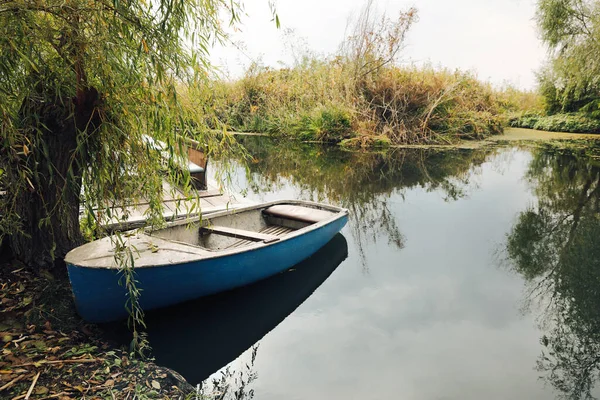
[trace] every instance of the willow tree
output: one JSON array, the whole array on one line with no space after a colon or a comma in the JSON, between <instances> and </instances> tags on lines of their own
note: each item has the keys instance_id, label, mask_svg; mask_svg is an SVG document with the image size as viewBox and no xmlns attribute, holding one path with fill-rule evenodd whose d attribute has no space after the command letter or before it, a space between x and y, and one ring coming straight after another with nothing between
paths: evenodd
<instances>
[{"instance_id":1,"label":"willow tree","mask_svg":"<svg viewBox=\"0 0 600 400\"><path fill-rule=\"evenodd\" d=\"M225 38L221 17L226 16L231 24L237 20L239 5L233 0L0 0L0 178L0 239L9 240L14 254L29 265L47 265L81 242L80 207L83 203L88 219L92 221L103 211L109 213L112 206L122 206L133 199L145 197L150 205L149 218L161 218L162 177L158 172L164 163L164 151L174 153L181 150L181 137L189 136L209 144L213 150L224 146L201 130L201 117L182 105L176 88L181 85L200 85L207 75L208 50L213 41ZM146 134L166 144L162 152L148 140ZM166 176L175 179L176 171Z\"/></svg>"},{"instance_id":2,"label":"willow tree","mask_svg":"<svg viewBox=\"0 0 600 400\"><path fill-rule=\"evenodd\" d=\"M536 18L542 38L547 45L550 52L550 59L547 67L540 72L539 77L540 87L547 101L547 108L550 113L580 111L595 112L600 116L600 53L600 0L539 0Z\"/></svg>"}]
</instances>

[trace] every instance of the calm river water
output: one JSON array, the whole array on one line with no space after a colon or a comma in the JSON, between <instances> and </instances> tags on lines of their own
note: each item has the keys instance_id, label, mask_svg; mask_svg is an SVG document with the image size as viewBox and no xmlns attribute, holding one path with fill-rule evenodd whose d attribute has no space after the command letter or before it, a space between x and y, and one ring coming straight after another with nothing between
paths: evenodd
<instances>
[{"instance_id":1,"label":"calm river water","mask_svg":"<svg viewBox=\"0 0 600 400\"><path fill-rule=\"evenodd\" d=\"M284 198L324 201L350 208L351 220L338 236L316 255L287 273L253 286L156 313L148 316L150 342L158 363L178 371L194 384L209 378L226 381L231 399L237 394L262 399L479 399L544 399L600 393L595 387L600 359L600 162L572 152L510 147L468 151L399 150L387 155L345 152L340 150L300 144L279 146L265 139L249 138L244 142L253 158L248 171L236 166L233 175L233 189L258 202Z\"/></svg>"}]
</instances>

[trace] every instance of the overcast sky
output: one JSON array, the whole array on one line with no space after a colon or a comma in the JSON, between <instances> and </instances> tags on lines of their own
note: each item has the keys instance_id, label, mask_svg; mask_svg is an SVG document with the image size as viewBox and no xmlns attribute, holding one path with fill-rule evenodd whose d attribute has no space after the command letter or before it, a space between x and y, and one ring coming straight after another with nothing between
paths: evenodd
<instances>
[{"instance_id":1,"label":"overcast sky","mask_svg":"<svg viewBox=\"0 0 600 400\"><path fill-rule=\"evenodd\" d=\"M536 0L376 0L378 9L389 17L397 16L399 12L413 6L417 8L419 19L410 31L402 59L406 63L430 63L435 66L475 70L480 78L498 85L508 82L525 89L532 89L535 85L534 71L539 68L547 53L538 38L534 20ZM344 36L348 20L360 12L367 0L278 0L276 4L282 27L278 30L272 22L267 0L245 0L246 15L231 37L235 43L242 42L243 52L232 46L214 49L211 57L216 65L226 68L233 77L239 76L252 59L261 59L264 64L275 67L292 63L293 57L286 42L291 41L298 45L303 43L314 52L321 54L330 54L336 51ZM293 40L285 33L293 29Z\"/></svg>"}]
</instances>

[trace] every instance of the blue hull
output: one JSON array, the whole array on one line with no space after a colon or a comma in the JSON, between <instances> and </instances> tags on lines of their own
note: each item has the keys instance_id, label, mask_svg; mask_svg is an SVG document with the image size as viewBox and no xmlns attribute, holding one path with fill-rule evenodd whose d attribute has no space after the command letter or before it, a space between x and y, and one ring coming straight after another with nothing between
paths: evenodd
<instances>
[{"instance_id":1,"label":"blue hull","mask_svg":"<svg viewBox=\"0 0 600 400\"><path fill-rule=\"evenodd\" d=\"M163 307L247 285L269 277L286 270L312 255L333 238L347 222L348 216L344 216L307 233L261 247L229 255L186 263L164 266L137 268L135 276L142 291L140 302L142 309L147 310ZM125 287L119 284L121 274L116 269L92 268L82 267L67 263L68 270L78 312L85 320L97 323L123 319L128 316L125 306L127 295Z\"/></svg>"}]
</instances>

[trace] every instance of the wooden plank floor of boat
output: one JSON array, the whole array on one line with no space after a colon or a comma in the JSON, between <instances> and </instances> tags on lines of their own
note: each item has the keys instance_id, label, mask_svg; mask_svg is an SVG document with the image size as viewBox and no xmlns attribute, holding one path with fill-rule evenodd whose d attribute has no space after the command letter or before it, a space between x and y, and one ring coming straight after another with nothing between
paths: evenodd
<instances>
[{"instance_id":1,"label":"wooden plank floor of boat","mask_svg":"<svg viewBox=\"0 0 600 400\"><path fill-rule=\"evenodd\" d=\"M271 235L275 236L280 237L284 236L294 231L294 229L276 225L271 225L273 226L268 226L260 230L258 233ZM243 239L239 239L239 240L224 248L227 249L236 248L245 246L256 242L257 241Z\"/></svg>"}]
</instances>

